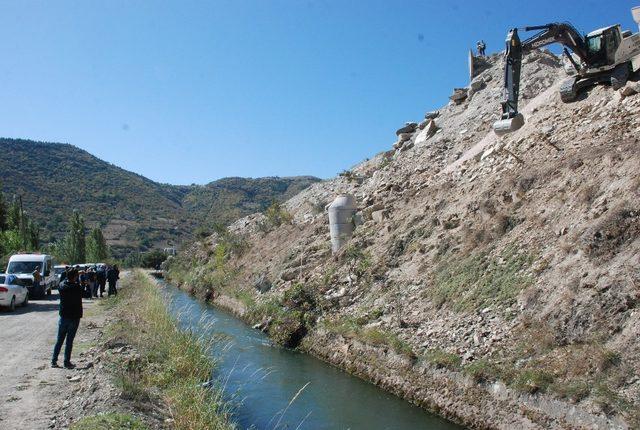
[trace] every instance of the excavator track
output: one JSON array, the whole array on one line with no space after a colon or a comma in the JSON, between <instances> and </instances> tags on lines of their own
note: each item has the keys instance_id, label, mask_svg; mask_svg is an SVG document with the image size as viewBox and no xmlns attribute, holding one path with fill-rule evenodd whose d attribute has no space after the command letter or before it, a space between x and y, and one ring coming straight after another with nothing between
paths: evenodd
<instances>
[{"instance_id":1,"label":"excavator track","mask_svg":"<svg viewBox=\"0 0 640 430\"><path fill-rule=\"evenodd\" d=\"M623 63L616 66L611 75L610 81L613 89L617 90L621 88L626 84L629 77L629 67L628 63Z\"/></svg>"}]
</instances>

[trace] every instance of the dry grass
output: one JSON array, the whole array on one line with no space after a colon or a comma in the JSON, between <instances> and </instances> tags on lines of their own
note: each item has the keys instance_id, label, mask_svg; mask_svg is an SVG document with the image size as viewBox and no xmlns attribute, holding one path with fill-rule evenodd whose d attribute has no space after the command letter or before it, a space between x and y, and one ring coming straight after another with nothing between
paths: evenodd
<instances>
[{"instance_id":1,"label":"dry grass","mask_svg":"<svg viewBox=\"0 0 640 430\"><path fill-rule=\"evenodd\" d=\"M174 420L173 428L178 429L228 430L234 428L229 419L229 415L221 395L221 391L202 386L211 379L213 364L209 352L214 345L212 340L197 337L193 333L182 331L175 320L168 312L158 289L144 273L137 271L133 275L128 288L124 288L118 298L117 308L118 322L111 327L111 341L115 340L131 345L140 355L139 359L114 362L117 367L117 382L126 397L142 401L157 399L166 405L170 417Z\"/></svg>"}]
</instances>

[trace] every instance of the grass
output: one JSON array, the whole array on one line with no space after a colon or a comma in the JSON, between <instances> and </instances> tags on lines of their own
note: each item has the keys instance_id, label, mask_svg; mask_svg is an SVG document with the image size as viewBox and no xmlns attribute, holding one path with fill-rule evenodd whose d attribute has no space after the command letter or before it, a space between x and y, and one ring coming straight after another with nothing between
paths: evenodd
<instances>
[{"instance_id":1,"label":"grass","mask_svg":"<svg viewBox=\"0 0 640 430\"><path fill-rule=\"evenodd\" d=\"M434 288L428 291L438 307L447 304L457 311L468 311L477 310L493 304L510 304L514 302L519 292L532 284L533 278L525 272L533 262L533 257L525 252L517 252L515 245L507 248L496 258L491 258L489 254L485 252L473 254L465 258L452 258L441 263L436 270Z\"/></svg>"},{"instance_id":2,"label":"grass","mask_svg":"<svg viewBox=\"0 0 640 430\"><path fill-rule=\"evenodd\" d=\"M479 359L471 363L464 367L464 372L471 376L476 383L490 382L500 378L500 369L493 363L487 359Z\"/></svg>"},{"instance_id":3,"label":"grass","mask_svg":"<svg viewBox=\"0 0 640 430\"><path fill-rule=\"evenodd\" d=\"M180 329L176 321L168 312L158 289L143 272L135 271L127 289L123 288L118 297L117 313L119 321L111 326L108 333L111 339L131 345L139 353L139 358L127 360L111 359L111 363L116 367L116 383L120 388L124 397L138 401L156 399L165 405L169 415L173 420L173 429L225 430L234 428L229 419L229 415L219 390L203 387L202 383L210 380L214 364L209 353L214 346L213 340L203 339ZM112 306L110 299L105 302L107 306Z\"/></svg>"},{"instance_id":4,"label":"grass","mask_svg":"<svg viewBox=\"0 0 640 430\"><path fill-rule=\"evenodd\" d=\"M334 320L326 320L322 322L324 328L329 331L340 335L346 338L350 338L357 339L369 345L387 347L398 353L414 359L416 356L409 344L391 332L374 327L364 327L366 320L359 318L339 318Z\"/></svg>"},{"instance_id":5,"label":"grass","mask_svg":"<svg viewBox=\"0 0 640 430\"><path fill-rule=\"evenodd\" d=\"M552 374L543 370L537 369L526 369L517 372L511 384L514 388L520 391L532 394L538 392L545 392L553 382L554 378Z\"/></svg>"},{"instance_id":6,"label":"grass","mask_svg":"<svg viewBox=\"0 0 640 430\"><path fill-rule=\"evenodd\" d=\"M438 368L446 368L451 370L455 370L459 369L461 362L461 358L457 355L437 348L429 350L425 355L428 362Z\"/></svg>"},{"instance_id":7,"label":"grass","mask_svg":"<svg viewBox=\"0 0 640 430\"><path fill-rule=\"evenodd\" d=\"M70 430L148 430L148 427L140 420L129 414L111 413L107 413L83 418L70 426Z\"/></svg>"}]
</instances>

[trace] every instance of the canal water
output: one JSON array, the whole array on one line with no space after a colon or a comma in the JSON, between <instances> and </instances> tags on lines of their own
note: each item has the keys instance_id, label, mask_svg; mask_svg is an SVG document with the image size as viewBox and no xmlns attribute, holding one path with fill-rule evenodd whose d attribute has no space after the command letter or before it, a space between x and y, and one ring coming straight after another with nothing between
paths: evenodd
<instances>
[{"instance_id":1,"label":"canal water","mask_svg":"<svg viewBox=\"0 0 640 430\"><path fill-rule=\"evenodd\" d=\"M163 283L170 310L184 328L204 336L214 336L219 340L214 353L217 360L216 378L223 386L225 395L232 406L235 420L241 429L268 429L313 430L336 429L397 430L409 429L450 430L463 428L427 412L380 389L373 385L339 370L311 356L282 348L273 344L266 335L249 327L245 323L226 312L198 301L186 293L168 284Z\"/></svg>"}]
</instances>

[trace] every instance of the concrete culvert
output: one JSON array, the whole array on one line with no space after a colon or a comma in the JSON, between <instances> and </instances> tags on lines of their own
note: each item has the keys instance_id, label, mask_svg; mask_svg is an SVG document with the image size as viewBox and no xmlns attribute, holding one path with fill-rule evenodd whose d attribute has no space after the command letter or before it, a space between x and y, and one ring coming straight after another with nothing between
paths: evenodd
<instances>
[{"instance_id":1,"label":"concrete culvert","mask_svg":"<svg viewBox=\"0 0 640 430\"><path fill-rule=\"evenodd\" d=\"M353 220L356 208L355 203L355 198L349 194L342 194L335 198L335 200L329 205L328 209L331 241L332 245L332 252L335 253L352 237L355 226Z\"/></svg>"}]
</instances>

